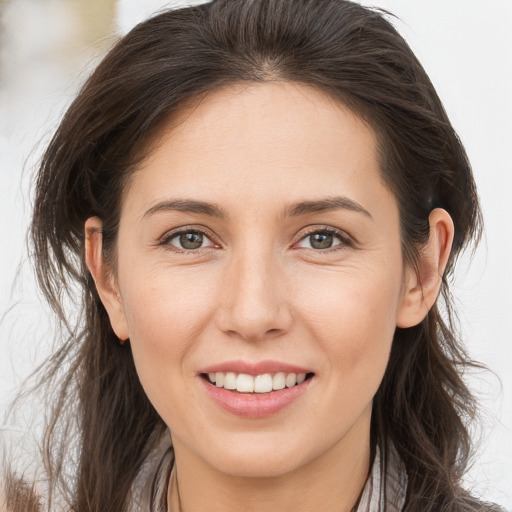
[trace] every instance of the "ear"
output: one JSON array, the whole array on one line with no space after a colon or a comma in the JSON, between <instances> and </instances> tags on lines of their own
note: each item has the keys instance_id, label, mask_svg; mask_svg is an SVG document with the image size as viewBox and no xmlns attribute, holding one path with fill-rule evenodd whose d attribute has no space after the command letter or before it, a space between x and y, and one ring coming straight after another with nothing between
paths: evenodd
<instances>
[{"instance_id":1,"label":"ear","mask_svg":"<svg viewBox=\"0 0 512 512\"><path fill-rule=\"evenodd\" d=\"M446 210L437 207L429 215L429 237L427 242L420 252L417 271L409 265L405 272L403 297L397 315L397 327L405 328L420 324L436 301L442 284L442 279L451 251L454 234L454 227L452 219Z\"/></svg>"},{"instance_id":2,"label":"ear","mask_svg":"<svg viewBox=\"0 0 512 512\"><path fill-rule=\"evenodd\" d=\"M103 238L102 235L102 222L100 218L96 217L90 217L85 224L85 233L86 237L85 246L85 260L87 267L91 274L95 283L100 298L108 314L113 329L118 338L123 341L129 338L128 328L121 296L115 279L111 272L106 268L102 247Z\"/></svg>"}]
</instances>

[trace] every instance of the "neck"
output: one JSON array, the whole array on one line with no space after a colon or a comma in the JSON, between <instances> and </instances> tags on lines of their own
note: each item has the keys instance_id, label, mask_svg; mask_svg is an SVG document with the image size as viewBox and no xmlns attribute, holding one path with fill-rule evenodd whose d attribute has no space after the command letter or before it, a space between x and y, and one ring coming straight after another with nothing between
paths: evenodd
<instances>
[{"instance_id":1,"label":"neck","mask_svg":"<svg viewBox=\"0 0 512 512\"><path fill-rule=\"evenodd\" d=\"M258 512L263 510L267 512L309 512L313 510L321 510L325 512L350 512L357 502L368 476L370 463L369 427L363 436L360 428L354 428L326 452L301 466L281 475L269 477L242 477L220 471L208 464L180 443L179 439L173 439L176 458L177 491L179 495L181 506L181 512L191 512L201 510L212 512Z\"/></svg>"}]
</instances>

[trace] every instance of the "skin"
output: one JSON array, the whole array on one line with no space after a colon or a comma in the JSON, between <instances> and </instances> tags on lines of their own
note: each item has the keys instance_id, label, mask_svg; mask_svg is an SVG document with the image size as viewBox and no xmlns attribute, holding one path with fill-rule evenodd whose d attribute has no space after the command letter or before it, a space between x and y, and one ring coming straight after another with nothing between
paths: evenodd
<instances>
[{"instance_id":1,"label":"skin","mask_svg":"<svg viewBox=\"0 0 512 512\"><path fill-rule=\"evenodd\" d=\"M370 470L370 425L372 400L384 374L396 326L407 327L419 323L435 301L453 238L453 225L447 212L437 209L430 215L431 237L421 252L418 274L402 261L397 201L380 176L374 131L344 106L305 86L287 83L270 83L230 87L211 93L192 107L180 111L163 129L155 147L138 169L124 194L118 240L116 276L105 268L101 248L101 219L87 220L86 260L118 338L129 339L140 380L151 402L169 427L175 449L179 491L183 511L348 511L354 506ZM204 367L229 360L258 361L272 359L308 368L314 375L306 391L288 407L266 418L242 418L221 409L208 397L198 372ZM161 207L163 202L179 199L201 201L217 205L226 217ZM290 215L290 210L299 203L321 201L335 197L345 197L345 206ZM203 246L193 251L180 248L179 237L171 236L178 230L204 230ZM313 248L311 234L328 228L336 231L331 249Z\"/></svg>"}]
</instances>

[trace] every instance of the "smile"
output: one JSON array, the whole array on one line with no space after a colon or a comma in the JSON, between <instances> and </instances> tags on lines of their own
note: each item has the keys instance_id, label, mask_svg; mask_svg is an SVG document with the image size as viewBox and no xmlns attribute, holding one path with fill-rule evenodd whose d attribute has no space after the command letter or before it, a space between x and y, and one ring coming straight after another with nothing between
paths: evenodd
<instances>
[{"instance_id":1,"label":"smile","mask_svg":"<svg viewBox=\"0 0 512 512\"><path fill-rule=\"evenodd\" d=\"M263 361L256 363L252 363L241 361L231 361L222 363L202 369L198 375L203 388L209 398L218 406L225 411L236 416L255 419L268 417L279 413L301 400L304 394L310 395L307 391L311 387L315 374L308 369L278 361Z\"/></svg>"},{"instance_id":2,"label":"smile","mask_svg":"<svg viewBox=\"0 0 512 512\"><path fill-rule=\"evenodd\" d=\"M274 374L267 373L259 375L251 375L243 373L225 372L212 372L205 375L209 382L217 387L242 393L268 393L299 385L312 375L304 373L292 373L278 372Z\"/></svg>"}]
</instances>

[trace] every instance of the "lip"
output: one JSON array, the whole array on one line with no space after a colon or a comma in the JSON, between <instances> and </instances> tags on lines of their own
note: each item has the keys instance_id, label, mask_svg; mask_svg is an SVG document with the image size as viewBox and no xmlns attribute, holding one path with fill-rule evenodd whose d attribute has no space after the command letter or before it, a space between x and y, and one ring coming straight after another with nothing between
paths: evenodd
<instances>
[{"instance_id":1,"label":"lip","mask_svg":"<svg viewBox=\"0 0 512 512\"><path fill-rule=\"evenodd\" d=\"M241 373L254 376L269 373L276 373L280 372L301 374L299 373L312 373L311 369L306 368L283 362L268 360L256 362L251 362L240 360L233 360L220 363L206 367L200 370L198 374L203 374L221 372L231 372L239 374Z\"/></svg>"},{"instance_id":2,"label":"lip","mask_svg":"<svg viewBox=\"0 0 512 512\"><path fill-rule=\"evenodd\" d=\"M312 374L311 370L291 364L274 361L264 361L253 363L242 361L228 361L203 368L198 375L202 386L208 396L217 406L234 415L246 418L265 418L277 414L298 400L308 389L314 377L308 378L301 383L292 387L265 393L241 393L216 386L204 378L204 374L210 373L223 372L245 373L253 376L279 372L290 373L298 373Z\"/></svg>"}]
</instances>

